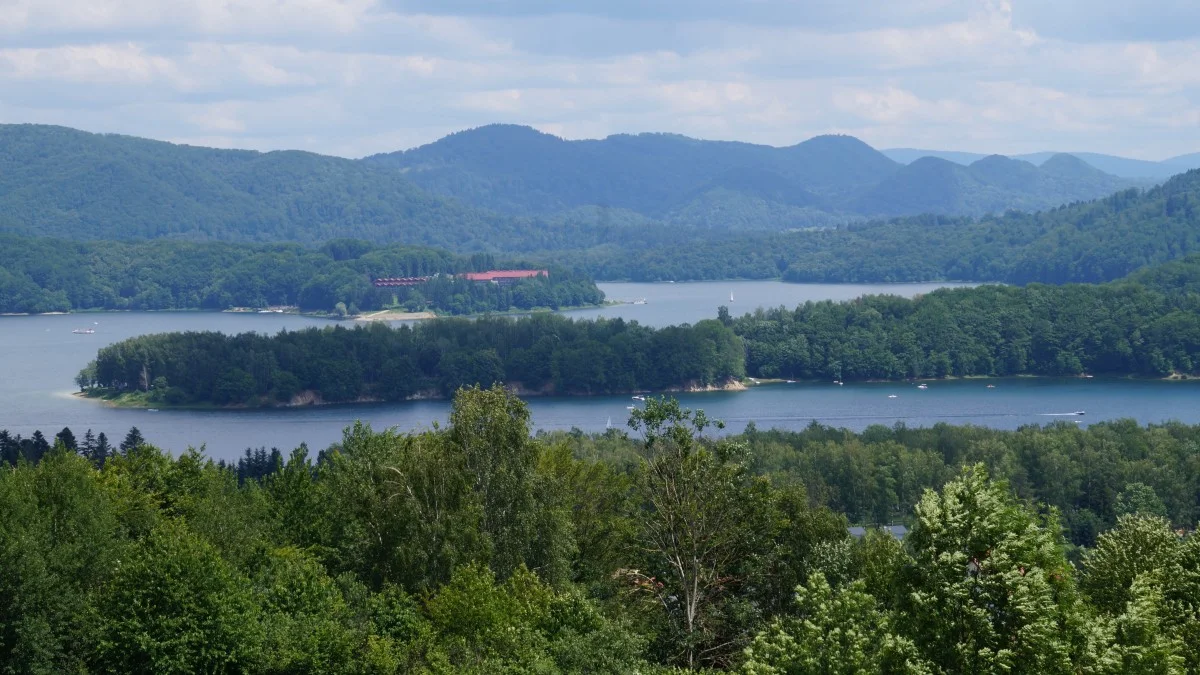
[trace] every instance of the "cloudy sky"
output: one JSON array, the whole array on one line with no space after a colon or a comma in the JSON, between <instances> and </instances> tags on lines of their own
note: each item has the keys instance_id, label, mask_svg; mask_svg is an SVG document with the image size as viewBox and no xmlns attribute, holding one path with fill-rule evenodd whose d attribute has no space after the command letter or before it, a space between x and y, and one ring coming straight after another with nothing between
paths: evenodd
<instances>
[{"instance_id":1,"label":"cloudy sky","mask_svg":"<svg viewBox=\"0 0 1200 675\"><path fill-rule=\"evenodd\" d=\"M620 132L671 131L698 137L788 145L820 133L848 133L879 147L913 147L1011 153L1045 150L1087 150L1156 159L1200 150L1200 2L1191 0L759 0L0 0L0 122L37 122L205 145L262 149L297 148L352 157L424 144L452 131L493 122L524 123L567 138L592 138Z\"/></svg>"}]
</instances>

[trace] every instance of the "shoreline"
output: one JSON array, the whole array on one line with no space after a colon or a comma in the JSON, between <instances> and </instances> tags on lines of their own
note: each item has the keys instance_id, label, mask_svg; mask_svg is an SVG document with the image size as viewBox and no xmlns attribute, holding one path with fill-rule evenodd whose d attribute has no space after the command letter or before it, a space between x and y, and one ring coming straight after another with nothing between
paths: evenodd
<instances>
[{"instance_id":1,"label":"shoreline","mask_svg":"<svg viewBox=\"0 0 1200 675\"><path fill-rule=\"evenodd\" d=\"M269 402L257 405L244 404L226 405L204 402L181 404L170 404L164 401L150 401L144 392L130 392L113 395L80 391L72 392L70 396L113 408L144 410L193 410L218 411L263 410L328 406L353 406L362 404L399 403L422 401L449 401L453 396L446 396L435 390L425 390L401 400L389 401L381 398L364 396L352 401L324 401L317 392L310 391L300 392L288 402ZM596 394L561 394L554 392L552 387L529 389L518 383L506 383L504 387L522 398L588 398L637 395L646 396L682 393L743 392L749 388L741 380L732 380L723 384L699 385L684 385L657 391L642 390Z\"/></svg>"}]
</instances>

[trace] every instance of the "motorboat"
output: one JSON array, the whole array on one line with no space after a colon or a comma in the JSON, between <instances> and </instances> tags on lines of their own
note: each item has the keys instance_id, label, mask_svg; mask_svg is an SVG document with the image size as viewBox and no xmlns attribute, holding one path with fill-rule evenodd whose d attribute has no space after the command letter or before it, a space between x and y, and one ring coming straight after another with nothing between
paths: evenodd
<instances>
[{"instance_id":1,"label":"motorboat","mask_svg":"<svg viewBox=\"0 0 1200 675\"><path fill-rule=\"evenodd\" d=\"M917 388L921 390L926 390L928 389L928 385L923 383L918 385L917 384Z\"/></svg>"}]
</instances>

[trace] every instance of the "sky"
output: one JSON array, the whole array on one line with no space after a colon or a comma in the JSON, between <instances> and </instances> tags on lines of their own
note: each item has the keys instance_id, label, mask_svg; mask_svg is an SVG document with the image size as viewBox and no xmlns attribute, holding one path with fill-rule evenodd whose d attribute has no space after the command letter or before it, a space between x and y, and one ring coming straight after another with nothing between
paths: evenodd
<instances>
[{"instance_id":1,"label":"sky","mask_svg":"<svg viewBox=\"0 0 1200 675\"><path fill-rule=\"evenodd\" d=\"M1190 0L748 0L0 0L0 123L47 123L208 146L260 149L298 149L350 157L417 147L454 131L496 122L524 124L571 139L651 131L786 146L823 133L851 134L878 148L903 147L1010 154L1048 150L1105 152L1150 160L1200 150L1200 2Z\"/></svg>"}]
</instances>

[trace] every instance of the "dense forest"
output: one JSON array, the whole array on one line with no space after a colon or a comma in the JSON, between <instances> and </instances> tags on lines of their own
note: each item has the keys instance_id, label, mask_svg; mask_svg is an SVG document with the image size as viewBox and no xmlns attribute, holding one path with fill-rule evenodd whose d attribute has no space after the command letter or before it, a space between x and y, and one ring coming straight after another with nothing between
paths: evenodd
<instances>
[{"instance_id":1,"label":"dense forest","mask_svg":"<svg viewBox=\"0 0 1200 675\"><path fill-rule=\"evenodd\" d=\"M948 215L979 215L1015 209L1043 209L1069 202L1101 197L1139 183L1104 173L1069 155L1058 155L1038 165L997 155L964 166L930 156L904 166L850 136L819 136L786 148L731 142L704 141L673 134L616 135L600 140L568 141L522 126L492 125L460 132L416 149L368 157L365 162L404 170L406 177L430 192L455 198L475 206L521 216L549 216L592 205L632 212L670 226L725 230L776 230L837 224L856 219L930 213Z\"/></svg>"},{"instance_id":2,"label":"dense forest","mask_svg":"<svg viewBox=\"0 0 1200 675\"><path fill-rule=\"evenodd\" d=\"M84 239L164 239L319 242L342 237L457 247L461 250L488 249L489 235L511 229L512 221L426 193L395 171L385 171L362 162L293 151L264 153L185 146L125 136L92 134L61 127L34 125L0 125L0 230L29 235Z\"/></svg>"},{"instance_id":3,"label":"dense forest","mask_svg":"<svg viewBox=\"0 0 1200 675\"><path fill-rule=\"evenodd\" d=\"M304 447L267 465L252 455L237 468L215 463L192 449L173 458L131 433L122 447L99 459L62 432L36 463L20 457L0 477L0 659L11 672L662 673L707 669L757 673L1184 673L1200 669L1200 538L1195 535L1198 428L1111 423L1084 430L1061 426L1000 432L942 426L927 430L873 428L860 435L815 427L801 434L748 433L742 437L711 438L709 419L656 399L631 415L632 434L530 436L528 409L505 390L459 391L446 427L409 435L357 426L315 461ZM902 541L879 529L851 536L847 517L824 504L871 504L870 516L898 513L911 529ZM1064 537L1063 513L1094 515L1078 549Z\"/></svg>"},{"instance_id":4,"label":"dense forest","mask_svg":"<svg viewBox=\"0 0 1200 675\"><path fill-rule=\"evenodd\" d=\"M739 278L760 279L781 277L794 282L903 282L941 280L974 280L1021 284L1032 283L1102 282L1117 279L1143 267L1177 259L1200 250L1200 171L1192 171L1144 192L1130 189L1096 201L1068 205L1036 213L1013 212L977 219L925 216L847 225L838 228L785 233L693 236L664 244L641 238L631 247L610 244L552 254L561 263L599 279L647 281Z\"/></svg>"},{"instance_id":5,"label":"dense forest","mask_svg":"<svg viewBox=\"0 0 1200 675\"><path fill-rule=\"evenodd\" d=\"M1193 374L1200 370L1200 295L1189 289L1165 290L1133 281L1122 281L1105 284L1033 285L1022 287L988 285L971 288L942 289L911 300L894 296L868 296L849 302L809 302L796 308L759 309L736 320L723 311L720 318L744 339L747 373L766 378L859 380L977 376L1114 374L1160 377L1174 373ZM1190 279L1193 286L1200 277L1200 256L1139 277L1148 282Z\"/></svg>"},{"instance_id":6,"label":"dense forest","mask_svg":"<svg viewBox=\"0 0 1200 675\"><path fill-rule=\"evenodd\" d=\"M742 377L823 380L872 380L977 376L1110 374L1158 377L1197 374L1200 361L1200 258L1192 258L1143 273L1134 280L1106 284L942 289L914 299L871 295L847 302L809 302L794 309L777 308L734 317L721 307L716 319L654 330L625 320L571 320L555 314L522 318L445 319L409 327L329 328L275 334L175 333L135 337L100 349L96 360L81 371L75 382L96 395L133 395L142 404L270 405L294 401L402 400L416 396L446 395L463 385L508 383L530 393L595 394L717 386Z\"/></svg>"},{"instance_id":7,"label":"dense forest","mask_svg":"<svg viewBox=\"0 0 1200 675\"><path fill-rule=\"evenodd\" d=\"M782 149L651 134L575 144L524 129L496 127L458 134L410 153L353 161L292 152L261 153L205 149L51 127L0 125L0 233L88 240L216 240L316 244L348 236L390 245L439 246L454 252L518 256L540 266L554 264L595 279L639 281L781 277L797 282L875 282L955 279L1025 284L1105 281L1197 251L1196 226L1200 171L1182 175L1149 190L1125 189L1093 202L1063 203L1112 193L1126 183L1039 199L1004 199L986 208L976 206L1013 187L1040 185L1050 173L1085 180L1096 171L1068 156L1050 158L1040 167L999 157L985 158L968 167L930 158L903 167L852 138L822 137ZM20 255L6 255L0 270L0 291L21 301L7 306L63 308L61 289L36 280L56 272L12 269L49 265L40 255L46 245L72 252L68 244L24 245L22 239L4 239ZM900 212L934 214L871 222L848 205L825 211L828 199L905 206ZM168 283L123 282L116 295L127 299L173 287ZM472 207L422 191L410 181L427 181L429 190L470 192L482 206ZM880 206L862 206L862 215L890 215ZM259 294L289 292L280 279ZM121 273L139 280L154 273L135 269ZM926 186L934 179L950 181L954 188ZM120 258L116 243L99 245Z\"/></svg>"},{"instance_id":8,"label":"dense forest","mask_svg":"<svg viewBox=\"0 0 1200 675\"><path fill-rule=\"evenodd\" d=\"M744 376L743 346L732 330L715 320L656 330L621 320L573 321L554 314L519 318L442 319L394 329L380 324L350 329L334 327L280 333L272 337L252 332L234 336L213 332L171 333L136 337L105 347L76 379L81 388L100 394L136 393L149 404L269 405L293 401L402 400L418 396L448 395L465 384L505 382L530 393L597 394L725 385Z\"/></svg>"},{"instance_id":9,"label":"dense forest","mask_svg":"<svg viewBox=\"0 0 1200 675\"><path fill-rule=\"evenodd\" d=\"M456 255L441 250L399 245L383 246L357 240L335 239L313 249L294 244L259 244L201 243L159 240L144 242L97 241L81 242L0 235L0 312L40 312L99 309L113 310L224 309L239 307L295 306L306 311L352 314L391 306L453 314L590 305L603 302L603 293L590 281L555 265L548 277L523 280L503 286L454 278L457 273L526 266L523 261L500 261L490 254ZM371 281L376 278L434 276L428 283L415 287L375 288Z\"/></svg>"}]
</instances>

